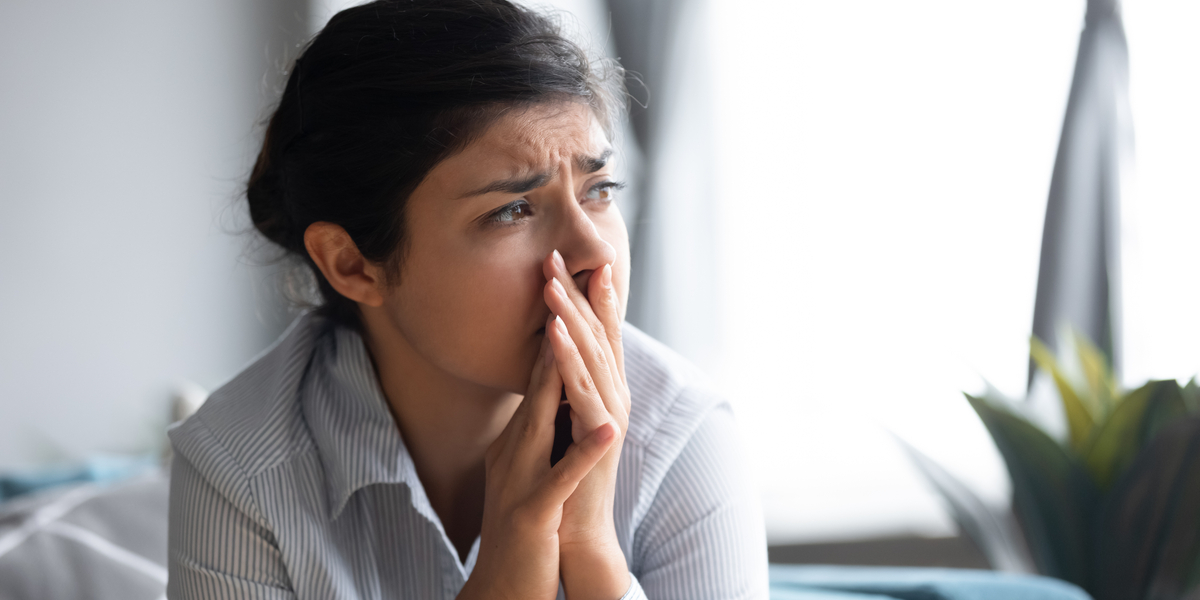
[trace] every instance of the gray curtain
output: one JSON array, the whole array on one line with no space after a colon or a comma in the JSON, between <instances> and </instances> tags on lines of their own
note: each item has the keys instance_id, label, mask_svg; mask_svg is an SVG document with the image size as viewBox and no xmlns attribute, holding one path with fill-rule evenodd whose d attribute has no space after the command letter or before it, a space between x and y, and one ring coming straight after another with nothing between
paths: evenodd
<instances>
[{"instance_id":1,"label":"gray curtain","mask_svg":"<svg viewBox=\"0 0 1200 600\"><path fill-rule=\"evenodd\" d=\"M1052 177L1045 220L1032 333L1061 353L1066 351L1056 333L1066 325L1087 336L1107 354L1115 369L1119 368L1121 356L1119 250L1119 208L1122 167L1131 156L1132 130L1128 101L1128 53L1118 0L1089 0L1058 151ZM1029 386L1034 387L1035 368L1031 360Z\"/></svg>"},{"instance_id":2,"label":"gray curtain","mask_svg":"<svg viewBox=\"0 0 1200 600\"><path fill-rule=\"evenodd\" d=\"M632 172L637 203L628 217L632 238L633 267L628 320L704 367L712 365L719 339L719 326L715 268L715 200L710 66L707 54L707 3L703 0L608 0L612 41L624 67L636 76L628 83L635 99L630 114L633 135L643 158Z\"/></svg>"}]
</instances>

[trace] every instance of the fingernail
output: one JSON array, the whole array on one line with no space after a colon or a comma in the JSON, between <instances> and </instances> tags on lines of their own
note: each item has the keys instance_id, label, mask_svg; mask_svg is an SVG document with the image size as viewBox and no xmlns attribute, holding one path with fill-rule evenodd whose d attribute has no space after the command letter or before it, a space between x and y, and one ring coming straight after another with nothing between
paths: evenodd
<instances>
[{"instance_id":1,"label":"fingernail","mask_svg":"<svg viewBox=\"0 0 1200 600\"><path fill-rule=\"evenodd\" d=\"M559 252L555 248L553 251L553 259L552 259L556 266L564 272L566 271L565 261Z\"/></svg>"},{"instance_id":2,"label":"fingernail","mask_svg":"<svg viewBox=\"0 0 1200 600\"><path fill-rule=\"evenodd\" d=\"M569 333L568 332L564 322L559 316L555 316L555 325L559 330L559 331L565 335Z\"/></svg>"},{"instance_id":3,"label":"fingernail","mask_svg":"<svg viewBox=\"0 0 1200 600\"><path fill-rule=\"evenodd\" d=\"M599 443L604 443L608 442L615 437L615 428L607 423L599 427L603 428L596 432L596 438Z\"/></svg>"},{"instance_id":4,"label":"fingernail","mask_svg":"<svg viewBox=\"0 0 1200 600\"><path fill-rule=\"evenodd\" d=\"M612 272L610 264L605 264L603 268L600 280L602 286L607 289L612 287Z\"/></svg>"},{"instance_id":5,"label":"fingernail","mask_svg":"<svg viewBox=\"0 0 1200 600\"><path fill-rule=\"evenodd\" d=\"M555 289L556 293L560 295L562 299L567 300L567 295L565 289L556 277L552 279L552 287Z\"/></svg>"}]
</instances>

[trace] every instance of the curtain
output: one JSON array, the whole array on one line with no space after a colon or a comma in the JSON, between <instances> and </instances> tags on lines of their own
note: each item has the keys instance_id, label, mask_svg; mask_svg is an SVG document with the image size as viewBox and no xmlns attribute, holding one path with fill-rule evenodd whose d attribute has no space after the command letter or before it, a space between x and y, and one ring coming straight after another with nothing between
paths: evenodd
<instances>
[{"instance_id":1,"label":"curtain","mask_svg":"<svg viewBox=\"0 0 1200 600\"><path fill-rule=\"evenodd\" d=\"M633 190L638 199L634 212L625 216L630 225L633 260L628 320L705 368L716 360L720 331L715 266L717 260L714 183L712 82L706 44L708 4L705 0L609 0L612 42L623 65L632 74L629 83L633 98L630 119L633 136L643 155L633 171Z\"/></svg>"},{"instance_id":2,"label":"curtain","mask_svg":"<svg viewBox=\"0 0 1200 600\"><path fill-rule=\"evenodd\" d=\"M1056 333L1068 325L1100 347L1118 370L1121 360L1119 237L1119 206L1121 185L1132 154L1132 129L1128 99L1128 51L1118 0L1088 0L1085 20L1053 174L1046 211L1032 333L1062 354L1070 351ZM1031 360L1028 385L1034 389L1036 370Z\"/></svg>"}]
</instances>

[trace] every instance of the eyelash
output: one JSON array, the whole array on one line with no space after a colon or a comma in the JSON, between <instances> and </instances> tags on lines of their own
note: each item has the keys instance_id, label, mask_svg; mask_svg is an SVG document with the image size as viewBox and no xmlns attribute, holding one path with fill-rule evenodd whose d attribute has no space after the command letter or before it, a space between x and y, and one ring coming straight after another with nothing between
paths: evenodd
<instances>
[{"instance_id":1,"label":"eyelash","mask_svg":"<svg viewBox=\"0 0 1200 600\"><path fill-rule=\"evenodd\" d=\"M519 209L528 212L531 208L527 201L523 198L505 205L488 214L485 218L485 223L504 226L515 224L517 220L514 218L508 220L501 217L506 214L511 214L514 210Z\"/></svg>"},{"instance_id":2,"label":"eyelash","mask_svg":"<svg viewBox=\"0 0 1200 600\"><path fill-rule=\"evenodd\" d=\"M588 196L594 192L610 192L609 196L605 201L610 202L615 199L614 196L616 192L625 188L626 184L622 182L607 180L598 183L588 190Z\"/></svg>"},{"instance_id":3,"label":"eyelash","mask_svg":"<svg viewBox=\"0 0 1200 600\"><path fill-rule=\"evenodd\" d=\"M505 226L514 224L519 220L511 217L505 218L504 215L512 215L514 211L520 210L528 216L531 212L531 206L523 197L495 210L487 215L484 220L490 224ZM610 192L609 198L596 198L591 200L596 201L611 202L615 199L611 193L626 188L626 183L608 180L597 183L588 190L587 195L599 192Z\"/></svg>"}]
</instances>

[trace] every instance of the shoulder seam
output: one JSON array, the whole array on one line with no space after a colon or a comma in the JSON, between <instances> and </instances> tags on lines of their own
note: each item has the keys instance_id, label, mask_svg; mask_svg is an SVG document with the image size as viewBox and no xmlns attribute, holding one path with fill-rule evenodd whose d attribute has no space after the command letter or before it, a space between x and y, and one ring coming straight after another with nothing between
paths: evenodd
<instances>
[{"instance_id":1,"label":"shoulder seam","mask_svg":"<svg viewBox=\"0 0 1200 600\"><path fill-rule=\"evenodd\" d=\"M243 487L250 505L255 513L252 517L261 525L269 529L264 513L259 505L259 501L250 482L254 477L250 476L241 460L228 448L226 444L215 435L210 425L209 425L198 412L195 416L204 434L212 443L212 447L221 453L228 459L230 464L237 468L240 487Z\"/></svg>"},{"instance_id":2,"label":"shoulder seam","mask_svg":"<svg viewBox=\"0 0 1200 600\"><path fill-rule=\"evenodd\" d=\"M717 408L728 403L725 399L720 398L699 410L696 414L693 425L687 433L682 447L686 445L709 414ZM706 388L687 383L681 387L668 404L664 413L668 418L674 413L685 393L692 392L706 396L710 395ZM662 433L663 424L668 419L664 418L654 429L651 438L644 444L649 448Z\"/></svg>"}]
</instances>

